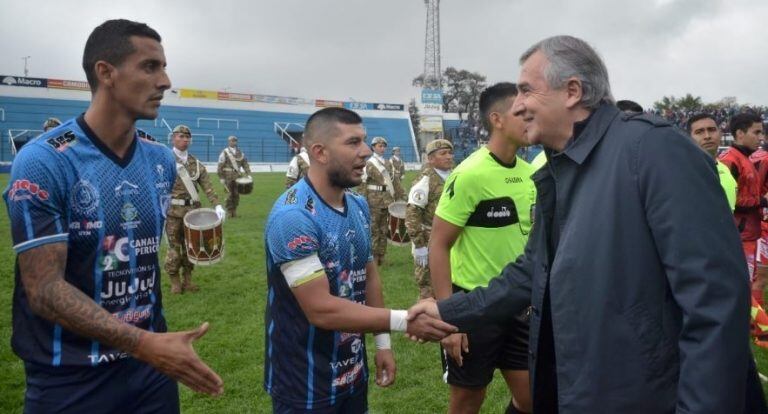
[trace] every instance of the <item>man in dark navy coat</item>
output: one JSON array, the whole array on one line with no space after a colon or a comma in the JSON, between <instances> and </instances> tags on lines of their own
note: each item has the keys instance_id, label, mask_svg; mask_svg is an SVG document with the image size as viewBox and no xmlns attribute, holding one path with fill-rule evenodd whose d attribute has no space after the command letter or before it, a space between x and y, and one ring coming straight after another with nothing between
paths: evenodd
<instances>
[{"instance_id":1,"label":"man in dark navy coat","mask_svg":"<svg viewBox=\"0 0 768 414\"><path fill-rule=\"evenodd\" d=\"M533 176L538 192L533 231L525 252L486 287L437 302L423 301L411 308L409 318L425 312L467 331L482 327L484 321L506 319L531 305L529 352L535 413L743 413L751 354L749 340L749 293L748 278L739 239L713 160L688 138L661 119L640 114L625 114L614 107L606 66L588 43L570 36L556 36L537 43L522 55L515 112L524 118L528 140L546 147L548 163Z\"/></svg>"}]
</instances>

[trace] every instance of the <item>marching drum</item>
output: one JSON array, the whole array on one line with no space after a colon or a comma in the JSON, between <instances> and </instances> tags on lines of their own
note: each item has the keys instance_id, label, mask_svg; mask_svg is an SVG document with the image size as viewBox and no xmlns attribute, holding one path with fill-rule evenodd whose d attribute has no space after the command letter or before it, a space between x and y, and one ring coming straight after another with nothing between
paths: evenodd
<instances>
[{"instance_id":1,"label":"marching drum","mask_svg":"<svg viewBox=\"0 0 768 414\"><path fill-rule=\"evenodd\" d=\"M186 250L189 261L193 264L198 265L211 265L219 262L224 257L224 242L222 232L222 221L213 209L207 208L201 208L190 211L183 218L186 246Z\"/></svg>"},{"instance_id":2,"label":"marching drum","mask_svg":"<svg viewBox=\"0 0 768 414\"><path fill-rule=\"evenodd\" d=\"M253 189L253 180L251 176L244 176L236 179L236 183L239 194L250 194Z\"/></svg>"},{"instance_id":3,"label":"marching drum","mask_svg":"<svg viewBox=\"0 0 768 414\"><path fill-rule=\"evenodd\" d=\"M388 241L392 244L400 246L406 245L411 241L407 233L405 222L407 202L397 201L388 206L389 217L388 225L389 223Z\"/></svg>"}]
</instances>

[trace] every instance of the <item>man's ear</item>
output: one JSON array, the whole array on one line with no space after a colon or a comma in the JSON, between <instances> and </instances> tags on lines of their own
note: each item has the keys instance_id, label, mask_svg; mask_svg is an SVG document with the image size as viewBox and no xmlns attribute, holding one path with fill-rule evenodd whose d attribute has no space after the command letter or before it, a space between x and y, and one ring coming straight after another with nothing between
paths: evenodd
<instances>
[{"instance_id":1,"label":"man's ear","mask_svg":"<svg viewBox=\"0 0 768 414\"><path fill-rule=\"evenodd\" d=\"M580 103L582 99L583 95L582 83L577 77L572 77L567 80L565 85L566 99L565 103L567 108L571 109Z\"/></svg>"},{"instance_id":2,"label":"man's ear","mask_svg":"<svg viewBox=\"0 0 768 414\"><path fill-rule=\"evenodd\" d=\"M115 67L106 61L100 60L95 63L94 68L96 76L100 84L110 87L114 86L114 81L116 69Z\"/></svg>"},{"instance_id":3,"label":"man's ear","mask_svg":"<svg viewBox=\"0 0 768 414\"><path fill-rule=\"evenodd\" d=\"M328 152L326 148L323 144L318 142L311 144L307 151L313 161L316 161L322 164L328 163Z\"/></svg>"}]
</instances>

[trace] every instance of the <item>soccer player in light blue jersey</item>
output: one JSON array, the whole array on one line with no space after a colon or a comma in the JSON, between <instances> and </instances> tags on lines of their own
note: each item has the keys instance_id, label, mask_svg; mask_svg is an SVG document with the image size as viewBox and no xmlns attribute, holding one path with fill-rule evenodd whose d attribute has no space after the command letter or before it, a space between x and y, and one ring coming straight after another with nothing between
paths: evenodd
<instances>
[{"instance_id":1,"label":"soccer player in light blue jersey","mask_svg":"<svg viewBox=\"0 0 768 414\"><path fill-rule=\"evenodd\" d=\"M178 413L179 407L177 379L196 391L216 395L222 393L222 381L196 354L190 343L206 333L207 324L188 332L168 333L163 314L158 249L175 174L174 157L169 149L135 128L135 120L156 118L164 91L171 87L160 36L147 25L126 20L110 20L97 27L88 38L82 63L94 98L84 114L46 132L23 148L13 162L10 184L3 195L7 206L17 260L13 301L12 349L24 361L26 374L25 412Z\"/></svg>"},{"instance_id":2,"label":"soccer player in light blue jersey","mask_svg":"<svg viewBox=\"0 0 768 414\"><path fill-rule=\"evenodd\" d=\"M368 375L364 333L373 331L376 348L376 384L385 388L395 381L396 367L388 331L406 331L406 311L385 309L379 275L371 253L370 216L366 200L346 189L360 185L367 158L372 153L365 142L366 134L360 117L354 112L341 108L327 108L314 113L307 122L302 142L311 160L308 175L288 189L274 204L265 229L268 282L268 302L265 319L266 355L264 387L272 397L274 413L293 413L298 412L359 414L367 412L367 389ZM408 331L424 329L436 336L453 331L453 327L430 319L419 319L408 323Z\"/></svg>"}]
</instances>

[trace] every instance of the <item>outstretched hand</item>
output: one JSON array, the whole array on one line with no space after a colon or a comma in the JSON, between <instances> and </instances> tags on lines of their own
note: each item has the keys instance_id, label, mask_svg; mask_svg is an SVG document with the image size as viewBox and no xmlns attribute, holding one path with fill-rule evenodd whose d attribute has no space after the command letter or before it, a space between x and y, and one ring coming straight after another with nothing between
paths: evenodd
<instances>
[{"instance_id":1,"label":"outstretched hand","mask_svg":"<svg viewBox=\"0 0 768 414\"><path fill-rule=\"evenodd\" d=\"M406 334L412 340L417 341L438 341L453 333L459 332L455 326L446 323L441 320L437 304L433 299L426 299L418 302L408 310Z\"/></svg>"},{"instance_id":2,"label":"outstretched hand","mask_svg":"<svg viewBox=\"0 0 768 414\"><path fill-rule=\"evenodd\" d=\"M200 359L193 348L192 343L205 335L210 325L206 322L196 329L187 331L162 333L143 332L136 348L133 353L134 357L147 363L171 378L182 383L196 392L217 396L223 394L223 381L217 374Z\"/></svg>"}]
</instances>

